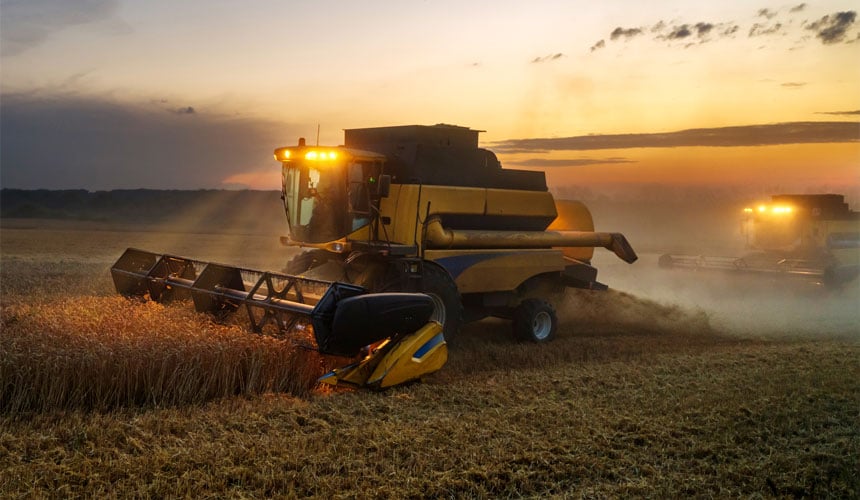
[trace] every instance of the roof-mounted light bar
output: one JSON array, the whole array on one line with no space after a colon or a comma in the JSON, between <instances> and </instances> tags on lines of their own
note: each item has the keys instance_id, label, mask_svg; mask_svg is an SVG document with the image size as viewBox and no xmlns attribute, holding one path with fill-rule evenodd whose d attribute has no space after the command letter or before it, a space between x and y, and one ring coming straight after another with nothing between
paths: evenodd
<instances>
[{"instance_id":1,"label":"roof-mounted light bar","mask_svg":"<svg viewBox=\"0 0 860 500\"><path fill-rule=\"evenodd\" d=\"M275 150L274 155L274 159L281 162L288 161L292 159L303 158L310 161L333 161L338 159L340 155L337 151L330 149L316 148L295 147L291 148L280 148Z\"/></svg>"},{"instance_id":2,"label":"roof-mounted light bar","mask_svg":"<svg viewBox=\"0 0 860 500\"><path fill-rule=\"evenodd\" d=\"M744 213L748 214L757 213L763 215L767 214L784 215L792 214L795 210L791 205L770 205L761 204L754 209L750 207L743 208Z\"/></svg>"}]
</instances>

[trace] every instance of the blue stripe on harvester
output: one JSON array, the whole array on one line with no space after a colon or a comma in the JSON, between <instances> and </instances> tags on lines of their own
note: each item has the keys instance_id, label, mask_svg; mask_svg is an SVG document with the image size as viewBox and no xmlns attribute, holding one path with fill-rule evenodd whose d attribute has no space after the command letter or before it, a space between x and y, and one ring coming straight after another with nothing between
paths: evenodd
<instances>
[{"instance_id":1,"label":"blue stripe on harvester","mask_svg":"<svg viewBox=\"0 0 860 500\"><path fill-rule=\"evenodd\" d=\"M466 254L440 258L433 260L437 263L441 265L448 271L451 276L455 279L467 269L474 265L486 260L502 257L514 254L516 252L506 252L504 253L493 253L471 254Z\"/></svg>"},{"instance_id":2,"label":"blue stripe on harvester","mask_svg":"<svg viewBox=\"0 0 860 500\"><path fill-rule=\"evenodd\" d=\"M413 359L420 359L436 346L444 342L444 335L440 332L428 341L417 350L413 355Z\"/></svg>"}]
</instances>

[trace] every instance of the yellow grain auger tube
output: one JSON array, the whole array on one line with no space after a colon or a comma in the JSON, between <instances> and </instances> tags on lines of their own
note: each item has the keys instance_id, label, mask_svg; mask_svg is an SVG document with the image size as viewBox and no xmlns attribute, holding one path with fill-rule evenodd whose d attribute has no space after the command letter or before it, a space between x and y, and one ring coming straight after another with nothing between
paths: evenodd
<instances>
[{"instance_id":1,"label":"yellow grain auger tube","mask_svg":"<svg viewBox=\"0 0 860 500\"><path fill-rule=\"evenodd\" d=\"M421 126L416 125L346 130L343 147L308 146L302 138L296 146L275 149L274 158L282 164L283 194L290 235L280 238L286 246L303 247L305 251L287 263L286 273L305 277L356 284L373 292L419 292L429 295L435 307L430 319L443 325L445 339L455 334L463 322L492 316L511 319L515 336L524 341L545 342L553 338L558 324L552 300L568 286L600 291L608 288L597 280L597 270L590 265L595 246L608 249L630 264L638 257L622 234L595 232L590 212L581 202L557 202L547 188L544 172L503 169L493 152L478 147L478 130L449 125Z\"/></svg>"},{"instance_id":2,"label":"yellow grain auger tube","mask_svg":"<svg viewBox=\"0 0 860 500\"><path fill-rule=\"evenodd\" d=\"M176 299L191 299L196 310L221 317L244 307L253 332L301 340L302 333L312 333L315 345L307 345L325 355L354 358L358 360L321 377L322 382L381 389L411 381L438 370L447 361L447 348L440 323L430 320L435 305L428 295L417 293L388 293L370 294L362 288L354 285L306 279L283 274L250 270L129 248L112 267L111 272L116 290L122 295L145 297L160 302Z\"/></svg>"}]
</instances>

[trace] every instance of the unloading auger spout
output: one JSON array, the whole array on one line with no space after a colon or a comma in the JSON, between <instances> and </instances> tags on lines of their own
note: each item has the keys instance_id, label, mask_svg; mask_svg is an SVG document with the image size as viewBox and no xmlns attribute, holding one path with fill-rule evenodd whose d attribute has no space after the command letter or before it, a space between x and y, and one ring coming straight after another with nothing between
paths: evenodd
<instances>
[{"instance_id":1,"label":"unloading auger spout","mask_svg":"<svg viewBox=\"0 0 860 500\"><path fill-rule=\"evenodd\" d=\"M541 246L552 247L603 247L610 250L627 263L634 263L638 258L632 247L623 235L619 233L584 231L515 231L493 230L454 230L444 227L439 216L429 218L426 224L425 235L428 247L436 249L460 249L464 248L475 249L508 249L533 248Z\"/></svg>"},{"instance_id":2,"label":"unloading auger spout","mask_svg":"<svg viewBox=\"0 0 860 500\"><path fill-rule=\"evenodd\" d=\"M145 297L158 302L191 299L197 311L221 317L245 306L252 331L286 337L294 333L300 324L311 324L318 351L322 354L357 358L368 346L376 345L363 359L334 371L321 378L323 382L383 388L416 379L441 368L447 360L447 350L439 323L430 320L434 307L432 299L423 293L369 293L362 287L350 284L309 279L291 275L240 268L128 248L111 268L115 288L121 295Z\"/></svg>"}]
</instances>

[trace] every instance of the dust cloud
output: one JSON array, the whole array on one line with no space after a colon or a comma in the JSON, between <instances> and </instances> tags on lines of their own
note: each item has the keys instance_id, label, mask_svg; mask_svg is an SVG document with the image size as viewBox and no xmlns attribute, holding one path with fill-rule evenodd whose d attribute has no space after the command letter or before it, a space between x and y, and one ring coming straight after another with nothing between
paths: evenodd
<instances>
[{"instance_id":1,"label":"dust cloud","mask_svg":"<svg viewBox=\"0 0 860 500\"><path fill-rule=\"evenodd\" d=\"M640 254L640 260L630 266L614 262L614 255L601 251L592 262L600 271L599 278L613 289L630 297L625 300L634 305L622 304L615 308L625 315L637 314L642 321L648 320L671 330L697 328L697 324L690 319L708 317L701 325L717 332L747 337L808 337L860 339L860 287L856 282L839 290L830 290L819 284L788 278L778 279L716 271L701 271L662 269L656 264L660 255L652 253Z\"/></svg>"}]
</instances>

